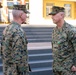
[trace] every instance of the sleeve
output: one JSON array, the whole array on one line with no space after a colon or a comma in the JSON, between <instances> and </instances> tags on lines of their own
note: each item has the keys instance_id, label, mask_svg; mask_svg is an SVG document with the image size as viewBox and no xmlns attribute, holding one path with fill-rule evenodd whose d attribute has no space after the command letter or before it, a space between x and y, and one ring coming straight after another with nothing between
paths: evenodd
<instances>
[{"instance_id":1,"label":"sleeve","mask_svg":"<svg viewBox=\"0 0 76 75\"><path fill-rule=\"evenodd\" d=\"M70 39L74 50L73 61L73 65L75 65L76 67L76 28L74 28L70 31L69 36L70 38L68 39Z\"/></svg>"},{"instance_id":2,"label":"sleeve","mask_svg":"<svg viewBox=\"0 0 76 75\"><path fill-rule=\"evenodd\" d=\"M29 71L28 61L28 57L27 46L27 40L25 34L22 32L15 32L13 36L13 40L12 45L13 53L12 54L13 62L16 63L20 71L26 71L24 70Z\"/></svg>"},{"instance_id":3,"label":"sleeve","mask_svg":"<svg viewBox=\"0 0 76 75\"><path fill-rule=\"evenodd\" d=\"M54 28L52 32L52 40L51 41L52 49L53 51L53 46L54 40L53 40L55 28Z\"/></svg>"},{"instance_id":4,"label":"sleeve","mask_svg":"<svg viewBox=\"0 0 76 75\"><path fill-rule=\"evenodd\" d=\"M24 36L22 32L16 32L13 36L13 40L12 45L13 51L12 56L13 60L15 63L19 63L20 62L21 63L27 61L28 57L27 50L27 41L25 37L25 34Z\"/></svg>"},{"instance_id":5,"label":"sleeve","mask_svg":"<svg viewBox=\"0 0 76 75\"><path fill-rule=\"evenodd\" d=\"M10 32L9 34L3 35L1 43L1 52L0 50L1 54L1 56L8 64L9 60L10 62L12 58L11 57L11 53L12 47L11 49L12 44L11 46L12 42L11 40L12 38Z\"/></svg>"}]
</instances>

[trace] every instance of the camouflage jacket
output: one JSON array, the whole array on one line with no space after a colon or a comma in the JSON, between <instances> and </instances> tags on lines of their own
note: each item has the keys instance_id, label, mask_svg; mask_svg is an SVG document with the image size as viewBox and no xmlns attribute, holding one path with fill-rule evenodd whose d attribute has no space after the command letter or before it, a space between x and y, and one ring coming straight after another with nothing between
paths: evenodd
<instances>
[{"instance_id":1,"label":"camouflage jacket","mask_svg":"<svg viewBox=\"0 0 76 75\"><path fill-rule=\"evenodd\" d=\"M59 71L63 70L64 71L68 69L69 70L70 70L72 65L75 65L76 67L76 28L65 22L62 28L60 29L59 30L56 26L54 29L52 35L52 43L53 57L54 59L53 64L53 68L57 70L61 70Z\"/></svg>"},{"instance_id":2,"label":"camouflage jacket","mask_svg":"<svg viewBox=\"0 0 76 75\"><path fill-rule=\"evenodd\" d=\"M19 24L15 22L13 22L5 28L3 32L3 35L1 45L1 55L4 62L9 65L10 64L16 64L21 68L19 69L23 69L23 68L27 70L28 68L28 58L27 45L27 41L25 32L23 30Z\"/></svg>"}]
</instances>

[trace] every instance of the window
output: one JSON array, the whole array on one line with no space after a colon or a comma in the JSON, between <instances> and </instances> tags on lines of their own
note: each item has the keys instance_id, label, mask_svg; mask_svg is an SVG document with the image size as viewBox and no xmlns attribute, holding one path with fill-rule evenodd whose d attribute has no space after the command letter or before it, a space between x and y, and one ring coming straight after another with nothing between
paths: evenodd
<instances>
[{"instance_id":1,"label":"window","mask_svg":"<svg viewBox=\"0 0 76 75\"><path fill-rule=\"evenodd\" d=\"M7 2L7 6L13 6L14 3L12 2Z\"/></svg>"},{"instance_id":2,"label":"window","mask_svg":"<svg viewBox=\"0 0 76 75\"><path fill-rule=\"evenodd\" d=\"M65 17L67 18L71 18L71 4L64 4L65 12Z\"/></svg>"},{"instance_id":3,"label":"window","mask_svg":"<svg viewBox=\"0 0 76 75\"><path fill-rule=\"evenodd\" d=\"M46 16L48 16L48 15L52 10L53 5L54 7L54 3L46 3Z\"/></svg>"},{"instance_id":4,"label":"window","mask_svg":"<svg viewBox=\"0 0 76 75\"><path fill-rule=\"evenodd\" d=\"M26 9L29 10L29 3L27 1L26 5Z\"/></svg>"}]
</instances>

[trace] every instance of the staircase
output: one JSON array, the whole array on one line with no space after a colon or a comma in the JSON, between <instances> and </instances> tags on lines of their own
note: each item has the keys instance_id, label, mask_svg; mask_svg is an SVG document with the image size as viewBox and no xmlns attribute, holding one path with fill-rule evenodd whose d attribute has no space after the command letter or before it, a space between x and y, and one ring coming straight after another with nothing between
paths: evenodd
<instances>
[{"instance_id":1,"label":"staircase","mask_svg":"<svg viewBox=\"0 0 76 75\"><path fill-rule=\"evenodd\" d=\"M52 68L52 64L53 60L52 56L51 43L51 37L52 29L54 28L50 27L23 27L24 31L26 32L26 36L28 41L28 50L29 62L32 72L31 70L30 75L53 75ZM2 61L0 57L0 75L3 75L2 68ZM1 39L3 28L4 30L4 27L0 27L0 39Z\"/></svg>"}]
</instances>

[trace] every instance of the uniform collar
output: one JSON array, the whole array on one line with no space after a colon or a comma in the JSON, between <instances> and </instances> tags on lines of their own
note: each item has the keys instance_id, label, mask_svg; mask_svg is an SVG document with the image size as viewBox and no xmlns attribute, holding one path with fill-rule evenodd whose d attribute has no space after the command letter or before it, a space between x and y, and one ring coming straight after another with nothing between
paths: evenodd
<instances>
[{"instance_id":1,"label":"uniform collar","mask_svg":"<svg viewBox=\"0 0 76 75\"><path fill-rule=\"evenodd\" d=\"M19 23L12 21L11 24L15 24L16 25L21 26Z\"/></svg>"}]
</instances>

